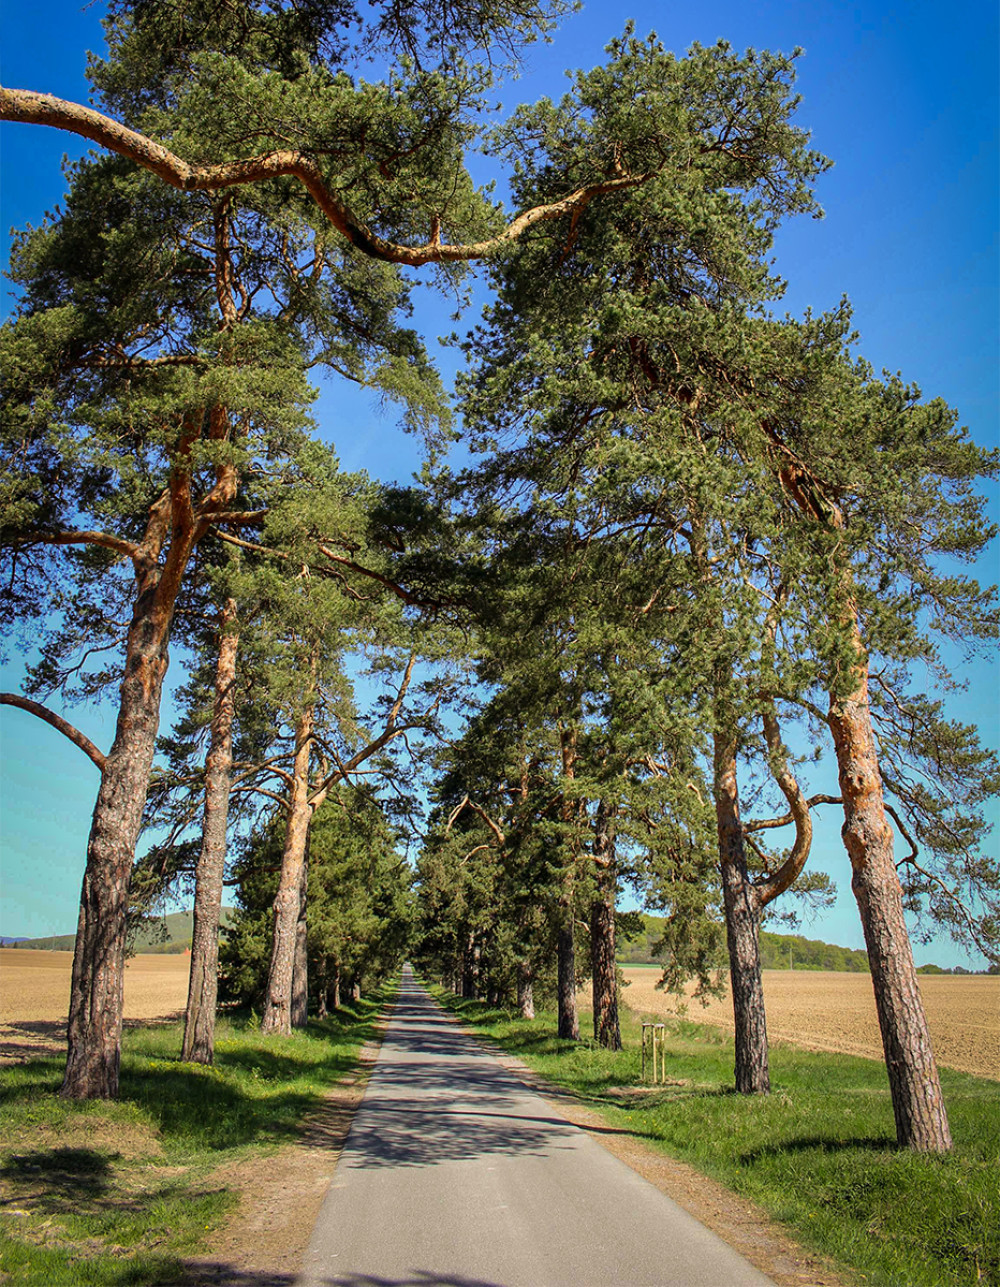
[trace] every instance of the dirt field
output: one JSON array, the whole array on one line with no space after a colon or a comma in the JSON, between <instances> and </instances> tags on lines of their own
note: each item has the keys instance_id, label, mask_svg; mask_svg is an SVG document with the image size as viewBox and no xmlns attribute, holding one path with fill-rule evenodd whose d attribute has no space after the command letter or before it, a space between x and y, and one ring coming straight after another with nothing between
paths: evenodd
<instances>
[{"instance_id":1,"label":"dirt field","mask_svg":"<svg viewBox=\"0 0 1000 1287\"><path fill-rule=\"evenodd\" d=\"M769 1036L811 1048L881 1058L881 1047L870 981L868 975L809 971L764 971ZM73 954L3 947L0 951L0 1063L41 1051L62 1052ZM935 1053L942 1065L1000 1080L1000 977L921 976L921 989L927 1010ZM189 957L185 955L137 955L128 962L125 983L125 1017L131 1021L179 1016L185 1006ZM629 967L623 972L629 984L623 997L630 1009L651 1014L677 1013L674 999L655 989L658 969ZM696 1001L688 1005L687 1018L731 1028L731 1003L728 997L703 1009Z\"/></svg>"},{"instance_id":2,"label":"dirt field","mask_svg":"<svg viewBox=\"0 0 1000 1287\"><path fill-rule=\"evenodd\" d=\"M862 974L779 970L763 972L769 1037L813 1049L881 1058L882 1053L870 977ZM920 982L936 1057L942 1065L1000 1080L1000 976L922 976ZM629 985L624 994L625 1003L635 1011L653 1014L676 1014L676 999L655 989L658 969L628 967L623 971ZM686 1018L732 1029L731 1001L728 995L721 1001L714 1001L704 1010L698 1002L689 1002Z\"/></svg>"},{"instance_id":3,"label":"dirt field","mask_svg":"<svg viewBox=\"0 0 1000 1287\"><path fill-rule=\"evenodd\" d=\"M0 1063L44 1052L63 1053L71 977L72 953L2 947L0 951ZM134 956L127 964L125 980L125 1022L181 1016L186 1003L189 963L188 955L147 954Z\"/></svg>"}]
</instances>

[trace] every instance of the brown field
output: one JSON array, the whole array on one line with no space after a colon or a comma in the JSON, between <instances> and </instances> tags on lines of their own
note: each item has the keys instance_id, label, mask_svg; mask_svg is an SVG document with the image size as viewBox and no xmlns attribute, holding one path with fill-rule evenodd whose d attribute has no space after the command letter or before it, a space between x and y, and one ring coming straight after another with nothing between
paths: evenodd
<instances>
[{"instance_id":1,"label":"brown field","mask_svg":"<svg viewBox=\"0 0 1000 1287\"><path fill-rule=\"evenodd\" d=\"M763 973L769 1037L811 1049L881 1058L882 1052L870 976L837 972L772 970ZM1000 1079L1000 976L919 976L935 1055L942 1065L993 1079ZM658 1015L676 1015L678 999L654 988L660 973L657 968L627 967L623 971L628 984L623 1000L633 1011ZM728 995L722 1000L713 1000L704 1010L698 1001L687 1002L686 1018L732 1029L731 1001Z\"/></svg>"},{"instance_id":2,"label":"brown field","mask_svg":"<svg viewBox=\"0 0 1000 1287\"><path fill-rule=\"evenodd\" d=\"M59 1052L63 1050L71 978L72 952L52 952L4 947L0 951L0 1063L29 1057L33 1054ZM139 954L128 961L125 978L125 1022L180 1017L186 1004L189 958L186 954Z\"/></svg>"}]
</instances>

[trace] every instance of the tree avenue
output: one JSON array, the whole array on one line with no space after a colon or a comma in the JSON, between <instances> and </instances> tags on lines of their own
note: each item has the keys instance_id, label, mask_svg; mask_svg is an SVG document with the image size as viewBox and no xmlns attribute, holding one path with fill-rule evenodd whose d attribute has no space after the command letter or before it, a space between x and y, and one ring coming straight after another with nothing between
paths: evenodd
<instances>
[{"instance_id":1,"label":"tree avenue","mask_svg":"<svg viewBox=\"0 0 1000 1287\"><path fill-rule=\"evenodd\" d=\"M794 121L793 58L696 46L683 59L627 30L560 101L542 100L485 129L494 70L551 27L563 5L500 0L482 6L208 3L188 1L111 5L107 59L93 62L94 109L25 90L0 90L0 118L78 132L107 150L72 167L66 207L14 245L21 306L0 337L7 384L3 444L3 618L41 649L24 693L2 696L62 728L100 769L74 960L64 1095L116 1095L130 887L142 822L168 830L142 866L144 889L196 874L196 926L183 1057L211 1063L217 977L229 998L261 1008L263 1031L286 1034L410 953L461 992L532 1012L538 998L555 1000L559 1036L578 1040L577 987L591 977L596 1042L620 1048L615 935L630 925L616 904L626 882L663 914L664 981L716 989L724 935L734 1005L737 1091L770 1090L759 932L778 897L825 896L830 880L810 866L813 809L839 805L868 954L900 1145L944 1152L951 1139L916 979L904 907L998 959L1000 866L982 855L983 804L998 785L997 759L917 691L916 668L948 682L936 640L995 638L997 597L951 567L976 558L992 537L978 486L998 469L944 407L858 359L848 309L779 322L767 312L784 288L771 269L772 234L788 215L818 213L812 186L828 165ZM399 490L343 473L310 419L310 371L322 367L391 401L435 446L419 486ZM457 395L471 461L453 473L439 459L450 422L446 394L408 314L417 268L449 291L483 258L492 295L482 321L465 339ZM118 689L119 725L107 755L43 703L56 692L91 698ZM153 769L171 637L192 662L180 720ZM411 892L391 803L410 816L424 784L432 800ZM515 216L472 183L464 157L478 145L507 169ZM812 792L802 738L833 751L839 789ZM219 917L226 874L239 882L241 913L219 963ZM781 826L794 833L785 849L764 840Z\"/></svg>"}]
</instances>

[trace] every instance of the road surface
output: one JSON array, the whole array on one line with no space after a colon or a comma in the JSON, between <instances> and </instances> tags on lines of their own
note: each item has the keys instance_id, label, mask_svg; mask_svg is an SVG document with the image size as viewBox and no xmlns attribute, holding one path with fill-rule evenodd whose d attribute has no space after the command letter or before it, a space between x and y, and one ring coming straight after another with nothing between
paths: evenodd
<instances>
[{"instance_id":1,"label":"road surface","mask_svg":"<svg viewBox=\"0 0 1000 1287\"><path fill-rule=\"evenodd\" d=\"M771 1282L711 1232L527 1088L459 1028L413 979L407 968L396 1009L313 1234L297 1287L767 1287Z\"/></svg>"}]
</instances>

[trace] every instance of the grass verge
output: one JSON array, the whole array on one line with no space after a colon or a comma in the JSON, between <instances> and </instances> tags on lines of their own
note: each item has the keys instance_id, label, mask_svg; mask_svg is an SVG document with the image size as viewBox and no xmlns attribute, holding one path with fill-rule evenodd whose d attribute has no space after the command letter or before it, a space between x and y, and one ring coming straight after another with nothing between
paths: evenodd
<instances>
[{"instance_id":1,"label":"grass verge","mask_svg":"<svg viewBox=\"0 0 1000 1287\"><path fill-rule=\"evenodd\" d=\"M531 1022L433 988L434 994L472 1028L515 1055L550 1082L569 1090L610 1122L707 1174L755 1203L790 1229L803 1244L832 1258L867 1287L957 1287L1000 1283L1000 1200L997 1165L1000 1154L1000 1097L996 1083L942 1068L940 1072L956 1148L947 1157L928 1156L897 1148L885 1067L875 1061L774 1045L771 1052L771 1096L741 1097L732 1090L733 1042L724 1032L684 1020L667 1022L667 1085L640 1087L639 1016L624 1011L622 1053L556 1039L554 1015L541 1014Z\"/></svg>"},{"instance_id":2,"label":"grass verge","mask_svg":"<svg viewBox=\"0 0 1000 1287\"><path fill-rule=\"evenodd\" d=\"M4 1192L0 1230L0 1280L5 1287L66 1284L106 1287L172 1285L182 1280L182 1256L193 1255L236 1205L238 1196L212 1177L219 1168L255 1153L263 1155L296 1138L303 1118L328 1088L356 1068L361 1047L375 1032L374 1020L389 998L388 989L288 1038L263 1038L254 1019L221 1019L218 1025L214 1067L179 1062L180 1025L130 1029L125 1033L119 1100L73 1102L59 1098L63 1060L40 1059L5 1069L0 1094L0 1176Z\"/></svg>"}]
</instances>

